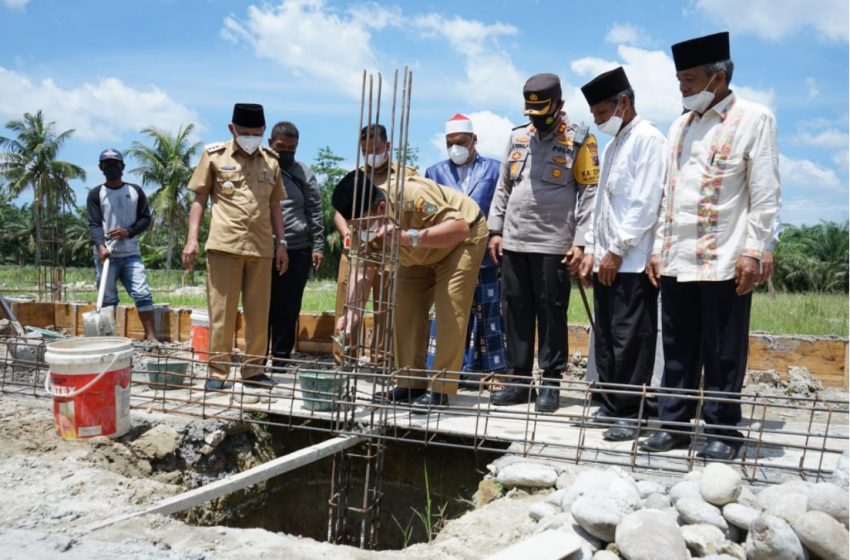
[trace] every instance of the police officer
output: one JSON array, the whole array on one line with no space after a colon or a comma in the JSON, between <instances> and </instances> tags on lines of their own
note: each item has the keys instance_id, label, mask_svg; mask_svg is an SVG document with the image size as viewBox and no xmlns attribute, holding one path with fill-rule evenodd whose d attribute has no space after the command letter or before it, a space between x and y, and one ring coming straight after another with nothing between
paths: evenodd
<instances>
[{"instance_id":1,"label":"police officer","mask_svg":"<svg viewBox=\"0 0 850 560\"><path fill-rule=\"evenodd\" d=\"M373 185L366 174L351 172L335 188L332 200L335 209L347 219L369 216L397 215L396 203L401 205L401 221L398 225L400 267L398 272L395 317L394 347L397 368L410 367L413 371L399 379L397 388L376 396L376 400L411 403L413 413L423 413L432 408L448 406L448 396L457 393L457 373L462 363L469 312L480 266L486 248L487 232L486 220L475 202L462 193L418 176L406 177L397 202L395 188L387 194ZM362 307L362 302L356 302L357 294L366 294L375 272L367 267L366 274L351 276L348 292L349 310L337 324L338 331L352 330L359 319L350 309ZM437 336L433 370L446 371L436 377L430 385L424 369L429 326L429 313L432 306L436 308ZM352 208L354 200L371 202L367 209ZM388 226L377 232L378 240L394 227Z\"/></svg>"},{"instance_id":2,"label":"police officer","mask_svg":"<svg viewBox=\"0 0 850 560\"><path fill-rule=\"evenodd\" d=\"M538 74L529 78L524 87L525 113L532 121L514 129L511 134L488 221L491 238L489 245L492 260L501 263L504 315L507 336L508 364L516 383L492 394L491 401L495 406L525 403L535 397L535 410L542 412L553 412L558 408L560 379L567 357L567 310L570 288L570 272L577 272L582 259L585 234L588 228L599 174L596 141L584 126L569 124L564 113L560 80L553 74ZM535 332L539 333L538 340L538 363L543 372L542 389L535 395L530 386L534 355Z\"/></svg>"},{"instance_id":3,"label":"police officer","mask_svg":"<svg viewBox=\"0 0 850 560\"><path fill-rule=\"evenodd\" d=\"M238 302L242 293L245 327L246 353L253 356L265 356L267 346L272 260L279 274L285 273L288 264L286 247L282 243L275 251L273 235L284 240L284 228L280 202L285 197L277 153L261 144L265 129L264 108L258 104L236 103L229 128L233 137L229 141L206 146L187 187L196 194L190 210L188 238L183 251L183 264L188 271L196 261L199 249L199 231L207 201L211 200L212 217L206 246L208 279L207 288L210 323L209 359L209 378L204 386L208 390L226 389L234 340ZM247 388L268 389L275 382L263 372L257 373L259 364L243 366L241 373Z\"/></svg>"}]
</instances>

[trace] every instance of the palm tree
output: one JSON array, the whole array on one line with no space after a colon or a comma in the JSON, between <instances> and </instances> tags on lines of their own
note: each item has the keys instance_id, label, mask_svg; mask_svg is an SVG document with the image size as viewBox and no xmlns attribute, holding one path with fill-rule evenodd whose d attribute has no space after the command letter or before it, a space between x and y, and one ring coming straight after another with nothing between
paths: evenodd
<instances>
[{"instance_id":1,"label":"palm tree","mask_svg":"<svg viewBox=\"0 0 850 560\"><path fill-rule=\"evenodd\" d=\"M4 150L0 155L0 179L9 198L13 199L28 189L33 191L33 219L35 226L35 258L39 273L39 288L43 291L47 283L47 271L42 269L42 264L56 268L61 251L57 244L62 242L59 220L60 209L64 206L76 207L74 192L70 185L70 180L85 180L85 171L77 165L56 159L61 148L73 133L73 128L57 134L54 121L46 122L41 110L34 114L25 113L22 120L13 120L6 123L6 128L16 134L16 138L0 137L0 149ZM61 278L54 269L50 275L53 284L52 295L55 299L60 295L56 280Z\"/></svg>"},{"instance_id":2,"label":"palm tree","mask_svg":"<svg viewBox=\"0 0 850 560\"><path fill-rule=\"evenodd\" d=\"M186 186L193 172L191 160L202 146L200 142L190 144L189 137L194 129L194 124L180 127L174 136L167 132L151 127L140 131L154 140L152 146L145 145L135 140L127 153L138 162L140 166L130 171L140 176L144 187L155 186L156 190L150 197L149 203L154 217L150 235L155 238L156 229L162 226L166 227L166 268L171 271L174 248L180 232L186 231L188 224L188 211L191 203Z\"/></svg>"}]
</instances>

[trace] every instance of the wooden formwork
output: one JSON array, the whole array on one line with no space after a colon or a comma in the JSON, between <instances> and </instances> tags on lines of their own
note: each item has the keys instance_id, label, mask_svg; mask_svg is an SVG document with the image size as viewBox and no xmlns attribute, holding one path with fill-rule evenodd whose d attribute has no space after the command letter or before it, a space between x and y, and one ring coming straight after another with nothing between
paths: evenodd
<instances>
[{"instance_id":1,"label":"wooden formwork","mask_svg":"<svg viewBox=\"0 0 850 560\"><path fill-rule=\"evenodd\" d=\"M825 386L848 387L848 339L840 337L795 336L754 333L750 335L748 368L756 370L775 370L784 376L789 366L806 367L820 379ZM22 324L41 328L52 327L73 336L83 335L83 314L95 308L89 303L61 303L12 301L12 309ZM298 319L296 350L300 352L330 354L332 350L332 338L334 327L334 313L327 312L318 314L304 313ZM170 309L166 306L157 306L157 335L167 341L189 341L191 337L191 309ZM143 331L135 306L119 305L116 312L116 335L142 339ZM570 353L587 354L590 332L589 325L570 323L568 331ZM236 346L244 350L244 322L241 311L237 314L236 333ZM367 331L371 330L372 318L365 317Z\"/></svg>"}]
</instances>

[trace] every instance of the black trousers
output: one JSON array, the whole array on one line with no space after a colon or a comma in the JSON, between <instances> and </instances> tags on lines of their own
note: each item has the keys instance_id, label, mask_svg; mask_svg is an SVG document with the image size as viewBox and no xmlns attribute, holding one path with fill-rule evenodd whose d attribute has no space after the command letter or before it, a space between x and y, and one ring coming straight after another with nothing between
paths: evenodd
<instances>
[{"instance_id":1,"label":"black trousers","mask_svg":"<svg viewBox=\"0 0 850 560\"><path fill-rule=\"evenodd\" d=\"M565 265L561 264L562 255L511 252L506 250L503 255L501 265L502 281L503 312L507 344L507 359L510 370L516 376L530 376L533 368L534 354L535 326L538 334L538 364L546 377L558 377L565 368L568 353L567 332L567 312L570 290L570 275Z\"/></svg>"},{"instance_id":2,"label":"black trousers","mask_svg":"<svg viewBox=\"0 0 850 560\"><path fill-rule=\"evenodd\" d=\"M298 317L300 313L304 289L306 285L312 266L312 252L310 248L296 250L288 249L288 268L284 275L279 275L276 269L272 266L272 281L271 300L269 314L269 330L270 352L274 358L288 359L291 355L296 335L295 331Z\"/></svg>"},{"instance_id":3,"label":"black trousers","mask_svg":"<svg viewBox=\"0 0 850 560\"><path fill-rule=\"evenodd\" d=\"M594 310L595 318L594 349L597 369L600 382L635 385L650 384L654 368L657 333L658 289L653 287L645 273L618 273L611 287L602 285L594 273ZM640 393L629 394L603 393L599 396L607 415L622 418L636 418L639 412ZM622 388L610 388L617 391Z\"/></svg>"},{"instance_id":4,"label":"black trousers","mask_svg":"<svg viewBox=\"0 0 850 560\"><path fill-rule=\"evenodd\" d=\"M718 281L679 282L673 277L661 277L662 314L662 335L665 363L662 386L666 388L685 389L699 389L700 373L704 370L703 389L707 391L741 392L746 371L748 352L748 336L752 293L742 296L735 294L735 280ZM706 423L724 425L730 428L705 429L708 434L732 435L736 424L741 420L741 404L706 401L702 409L702 416ZM659 397L659 417L662 422L686 422L695 416L697 400L666 397Z\"/></svg>"}]
</instances>

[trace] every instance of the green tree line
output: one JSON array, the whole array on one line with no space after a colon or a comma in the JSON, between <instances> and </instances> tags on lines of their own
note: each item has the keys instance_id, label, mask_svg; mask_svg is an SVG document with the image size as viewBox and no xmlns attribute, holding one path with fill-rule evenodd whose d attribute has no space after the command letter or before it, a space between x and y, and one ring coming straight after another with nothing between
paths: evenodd
<instances>
[{"instance_id":1,"label":"green tree line","mask_svg":"<svg viewBox=\"0 0 850 560\"><path fill-rule=\"evenodd\" d=\"M46 235L61 235L61 258L66 266L92 266L93 254L89 238L85 208L77 206L70 181L87 179L81 166L58 159L60 150L74 130L60 132L40 111L6 123L9 136L0 136L0 247L0 263L24 266L36 264ZM187 230L188 213L192 197L186 186L192 173L191 163L202 145L190 141L195 125L181 126L175 134L150 127L141 131L147 142L136 141L126 150L128 170L139 179L148 196L154 219L141 241L144 262L151 268L179 268L181 253ZM776 247L773 285L781 291L831 293L848 292L848 223L824 222L811 226L785 226ZM335 279L342 241L333 224L333 209L330 202L333 186L348 171L340 166L344 158L335 154L329 146L320 149L311 163L321 187L326 239L325 263L318 273L320 277ZM28 190L32 195L33 203L16 205L11 201ZM408 164L417 165L418 153L415 148L408 148ZM43 224L50 220L51 228L47 234ZM99 184L102 178L90 178L93 184Z\"/></svg>"}]
</instances>

